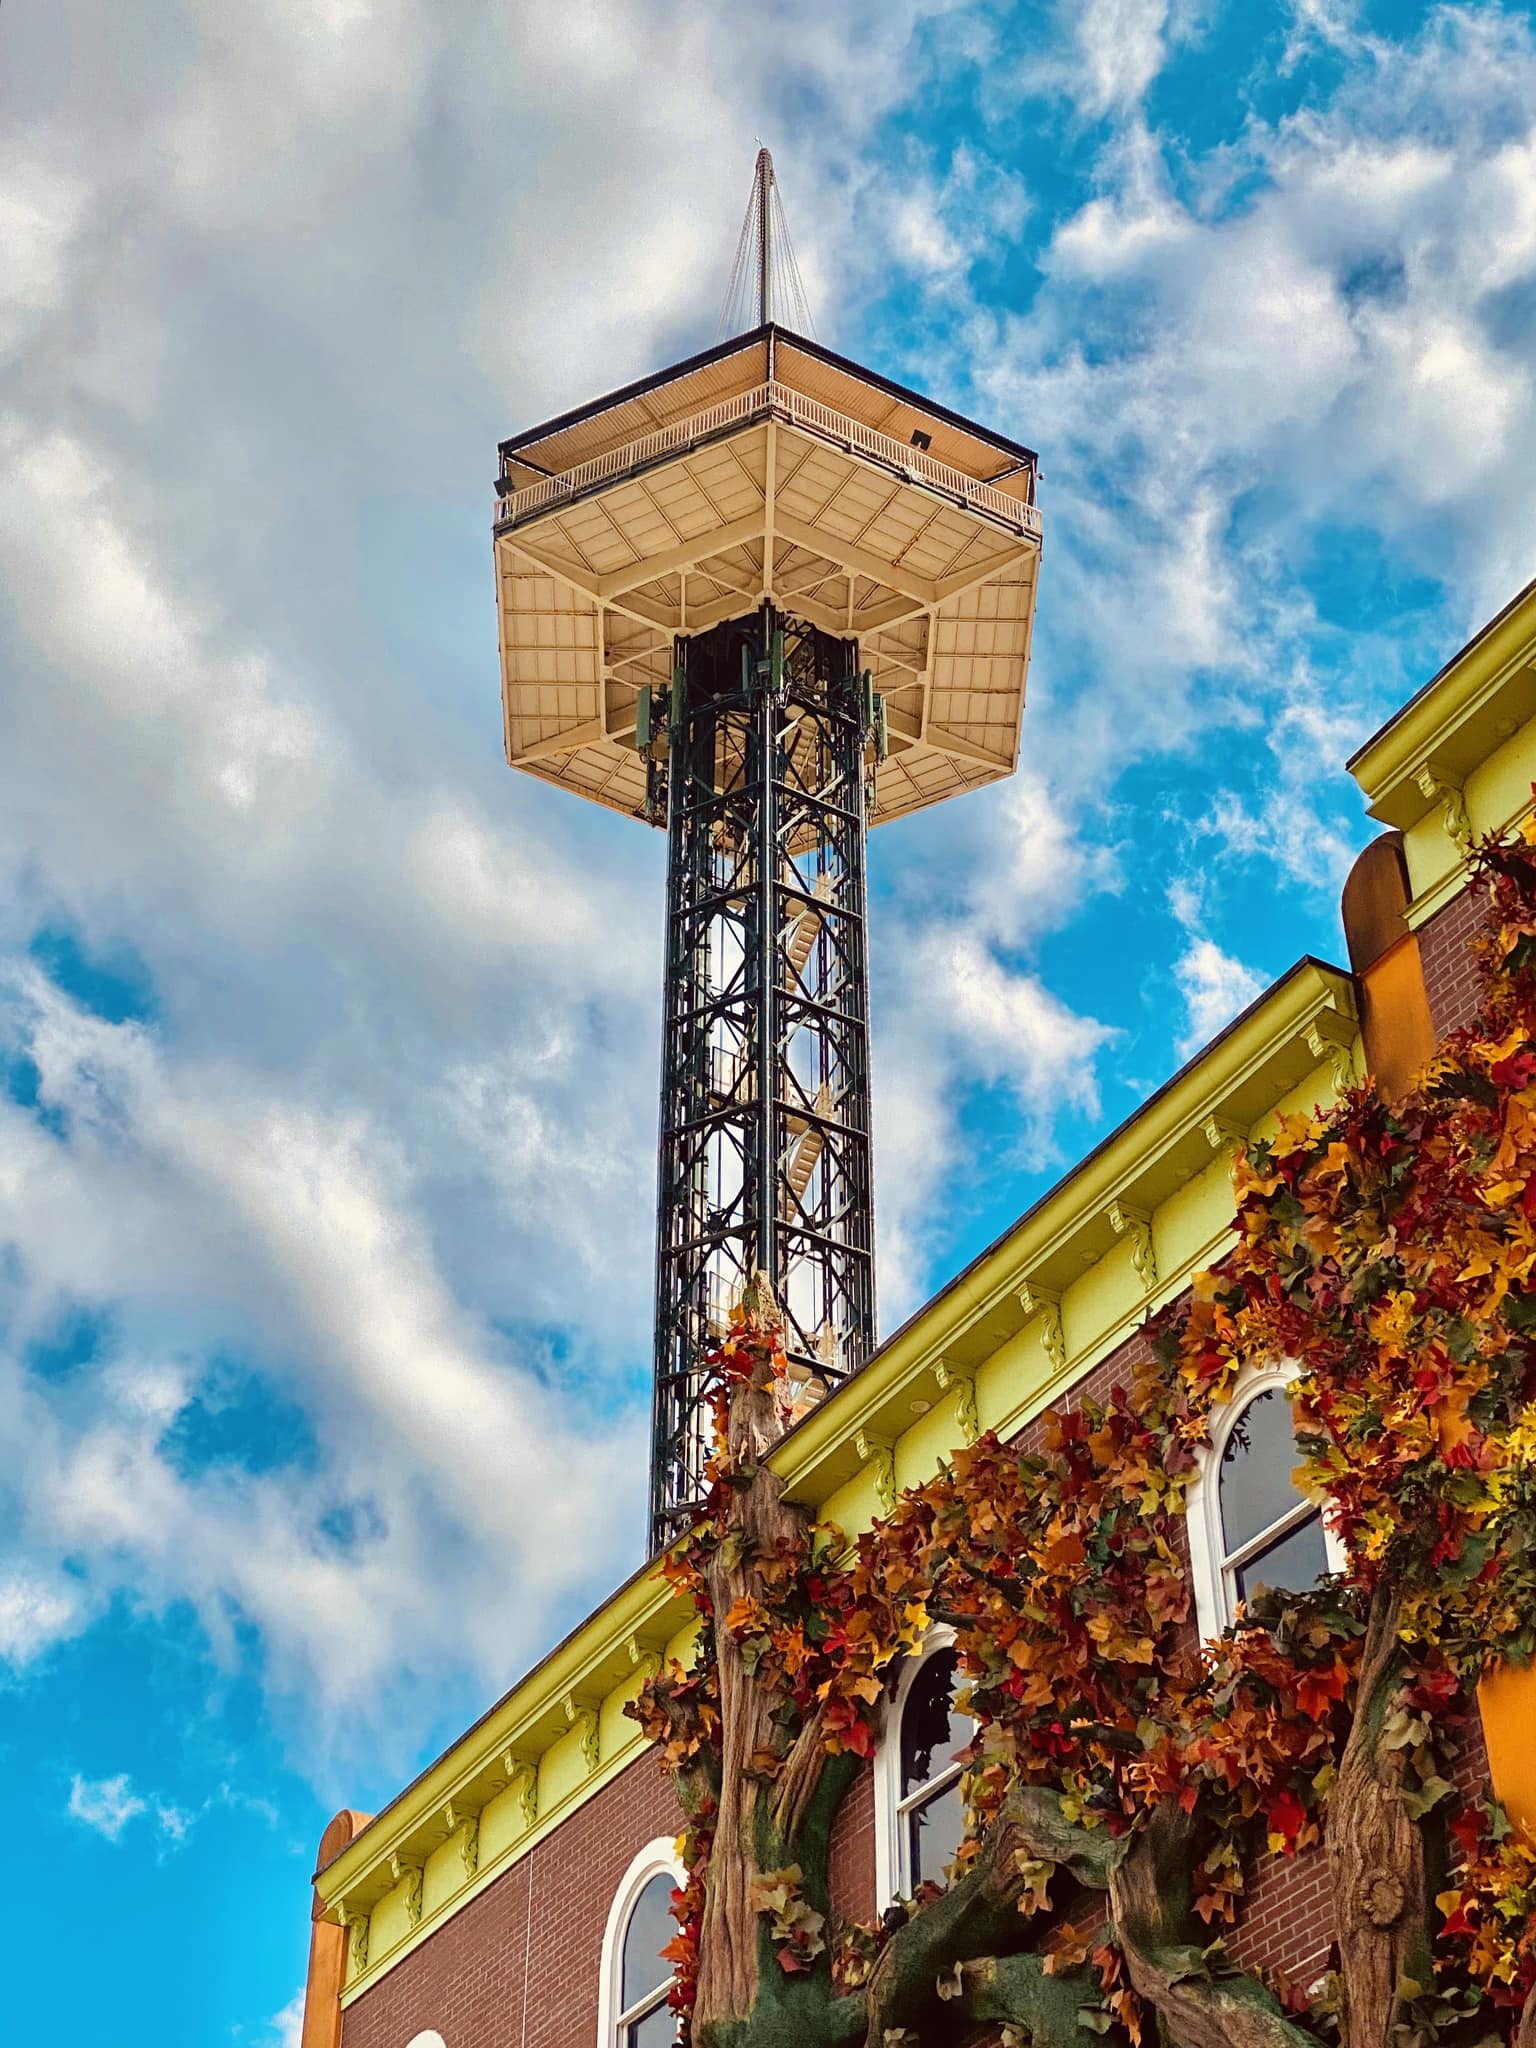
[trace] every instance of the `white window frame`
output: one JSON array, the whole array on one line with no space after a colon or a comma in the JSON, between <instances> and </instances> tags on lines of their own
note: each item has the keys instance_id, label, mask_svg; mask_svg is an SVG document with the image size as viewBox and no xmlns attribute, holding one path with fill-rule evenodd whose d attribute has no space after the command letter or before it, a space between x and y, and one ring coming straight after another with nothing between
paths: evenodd
<instances>
[{"instance_id":1,"label":"white window frame","mask_svg":"<svg viewBox=\"0 0 1536 2048\"><path fill-rule=\"evenodd\" d=\"M882 1912L898 1899L912 1896L907 1819L911 1809L960 1776L960 1766L949 1766L904 1797L902 1792L901 1725L906 1703L919 1672L934 1655L955 1645L954 1629L936 1624L925 1637L920 1650L906 1659L894 1694L886 1708L877 1742L874 1763L875 1837L877 1905Z\"/></svg>"},{"instance_id":2,"label":"white window frame","mask_svg":"<svg viewBox=\"0 0 1536 2048\"><path fill-rule=\"evenodd\" d=\"M1235 1573L1247 1559L1322 1506L1298 1494L1294 1507L1229 1555L1225 1548L1221 1519L1220 1474L1228 1442L1251 1402L1264 1391L1286 1392L1301 1372L1294 1360L1279 1360L1241 1369L1229 1399L1213 1415L1209 1444L1199 1453L1198 1468L1186 1495L1186 1520L1198 1622L1203 1639L1217 1638L1232 1620L1236 1608ZM1346 1568L1346 1552L1323 1516L1322 1523L1328 1569L1337 1572Z\"/></svg>"},{"instance_id":3,"label":"white window frame","mask_svg":"<svg viewBox=\"0 0 1536 2048\"><path fill-rule=\"evenodd\" d=\"M687 1880L672 1837L657 1837L637 1851L620 1882L613 1899L603 1937L599 1981L597 2048L618 2048L623 2028L645 2014L645 2006L621 2009L623 1947L633 1909L648 1883L658 1875L668 1875L678 1888Z\"/></svg>"}]
</instances>

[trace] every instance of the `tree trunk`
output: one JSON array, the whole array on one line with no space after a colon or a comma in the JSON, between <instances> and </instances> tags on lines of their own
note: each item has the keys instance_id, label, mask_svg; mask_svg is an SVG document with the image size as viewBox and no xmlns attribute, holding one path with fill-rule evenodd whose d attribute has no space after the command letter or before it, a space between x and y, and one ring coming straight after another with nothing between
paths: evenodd
<instances>
[{"instance_id":1,"label":"tree trunk","mask_svg":"<svg viewBox=\"0 0 1536 2048\"><path fill-rule=\"evenodd\" d=\"M1326 1841L1344 1991L1346 2037L1351 2048L1388 2048L1403 1975L1426 1985L1434 1980L1427 1928L1427 1886L1422 1832L1403 1807L1401 1795L1406 1752L1380 1748L1383 1723L1401 1681L1397 1595L1380 1585L1371 1599L1352 1722L1328 1810Z\"/></svg>"},{"instance_id":2,"label":"tree trunk","mask_svg":"<svg viewBox=\"0 0 1536 2048\"><path fill-rule=\"evenodd\" d=\"M1175 1802L1158 1807L1147 1826L1129 1839L1110 1874L1109 1889L1113 1920L1133 1990L1157 2012L1163 2040L1174 2048L1317 2048L1316 2037L1286 2019L1270 1993L1255 1980L1241 1973L1214 1975L1201 1949L1188 1941L1193 1826Z\"/></svg>"},{"instance_id":3,"label":"tree trunk","mask_svg":"<svg viewBox=\"0 0 1536 2048\"><path fill-rule=\"evenodd\" d=\"M695 2020L698 2030L751 2013L759 1990L759 1918L752 1895L760 1870L758 1858L760 1776L754 1775L753 1755L774 1745L767 1690L754 1684L724 1623L736 1601L763 1593L756 1557L802 1527L795 1511L782 1501L783 1485L761 1460L778 1433L774 1396L765 1361L754 1381L733 1388L728 1422L731 1470L748 1477L734 1489L730 1521L738 1541L717 1553L704 1573L712 1610L722 1736L721 1781L716 1825L706 1884Z\"/></svg>"}]
</instances>

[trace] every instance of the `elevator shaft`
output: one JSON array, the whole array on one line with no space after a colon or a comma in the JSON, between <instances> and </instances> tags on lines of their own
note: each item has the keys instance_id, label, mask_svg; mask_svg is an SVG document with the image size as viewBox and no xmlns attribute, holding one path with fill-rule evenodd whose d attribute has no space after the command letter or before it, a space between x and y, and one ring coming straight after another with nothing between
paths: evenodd
<instances>
[{"instance_id":1,"label":"elevator shaft","mask_svg":"<svg viewBox=\"0 0 1536 2048\"><path fill-rule=\"evenodd\" d=\"M874 1345L874 1299L866 912L867 802L876 713L868 677L858 670L857 647L766 605L758 613L679 641L667 720L666 795L669 844L660 1139L651 1538L656 1551L686 1527L702 1496L711 1440L708 1357L755 1271L769 1276L784 1314L789 1378L814 1395L857 1369Z\"/></svg>"}]
</instances>

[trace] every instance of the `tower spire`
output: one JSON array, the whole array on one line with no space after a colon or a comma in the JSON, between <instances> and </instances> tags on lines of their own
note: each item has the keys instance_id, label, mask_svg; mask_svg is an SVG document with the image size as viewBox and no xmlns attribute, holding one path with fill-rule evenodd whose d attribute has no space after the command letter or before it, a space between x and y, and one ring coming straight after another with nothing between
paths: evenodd
<instances>
[{"instance_id":1,"label":"tower spire","mask_svg":"<svg viewBox=\"0 0 1536 2048\"><path fill-rule=\"evenodd\" d=\"M759 146L747 206L717 328L717 340L774 321L814 339L815 329L804 285L790 239L771 152Z\"/></svg>"},{"instance_id":2,"label":"tower spire","mask_svg":"<svg viewBox=\"0 0 1536 2048\"><path fill-rule=\"evenodd\" d=\"M773 172L771 155L767 147L760 147L755 166L755 188L758 252L758 324L764 324L772 318L772 214Z\"/></svg>"}]
</instances>

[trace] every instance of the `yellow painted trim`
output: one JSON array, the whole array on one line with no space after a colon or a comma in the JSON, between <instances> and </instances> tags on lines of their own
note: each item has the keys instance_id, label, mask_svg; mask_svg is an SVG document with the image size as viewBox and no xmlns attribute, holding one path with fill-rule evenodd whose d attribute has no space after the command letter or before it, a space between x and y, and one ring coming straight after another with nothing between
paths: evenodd
<instances>
[{"instance_id":1,"label":"yellow painted trim","mask_svg":"<svg viewBox=\"0 0 1536 2048\"><path fill-rule=\"evenodd\" d=\"M770 1461L796 1499L817 1507L854 1475L860 1463L854 1435L893 1441L910 1425L912 1400L938 1398L937 1363L972 1371L1035 1316L1021 1298L1025 1287L1060 1298L1116 1245L1118 1232L1108 1218L1112 1204L1150 1216L1154 1255L1157 1249L1156 1209L1213 1158L1204 1124L1228 1137L1246 1135L1286 1091L1316 1071L1331 1048L1357 1072L1355 992L1348 974L1304 959L1103 1143L949 1286L888 1340L862 1370L775 1448ZM1128 1335L1165 1296L1161 1283L1117 1312L1110 1326ZM1073 1366L1104 1349L1102 1320L1066 1349ZM1039 1381L1020 1392L1020 1412L1046 1384ZM1307 1032L1316 1033L1317 1053L1307 1043Z\"/></svg>"},{"instance_id":2,"label":"yellow painted trim","mask_svg":"<svg viewBox=\"0 0 1536 2048\"><path fill-rule=\"evenodd\" d=\"M1536 711L1536 673L1530 666L1536 650L1536 586L1534 582L1522 592L1435 676L1430 683L1356 753L1347 765L1367 797L1370 815L1406 831L1439 801L1433 784L1454 790Z\"/></svg>"},{"instance_id":3,"label":"yellow painted trim","mask_svg":"<svg viewBox=\"0 0 1536 2048\"><path fill-rule=\"evenodd\" d=\"M602 1765L597 1773L553 1805L547 1815L542 1813L531 1829L423 1918L409 1934L375 1959L370 1949L368 1968L344 1987L340 2000L344 2010L373 1987L394 1967L434 1934L450 1918L520 1861L569 1817L570 1813L616 1778L649 1747L637 1728L630 1743Z\"/></svg>"},{"instance_id":4,"label":"yellow painted trim","mask_svg":"<svg viewBox=\"0 0 1536 2048\"><path fill-rule=\"evenodd\" d=\"M450 1801L465 1812L478 1811L501 1787L500 1760L509 1752L535 1766L569 1729L564 1703L568 1699L605 1698L632 1678L634 1663L627 1646L633 1643L644 1653L660 1654L680 1625L674 1597L652 1566L629 1581L393 1801L314 1880L324 1907L360 1899L371 1906L391 1888L390 1857L427 1854L447 1835L439 1820Z\"/></svg>"},{"instance_id":5,"label":"yellow painted trim","mask_svg":"<svg viewBox=\"0 0 1536 2048\"><path fill-rule=\"evenodd\" d=\"M1146 1301L1105 1327L1082 1352L1069 1358L1061 1368L1031 1381L1011 1408L988 1420L986 1426L1003 1437L1017 1431L1046 1410L1063 1389L1083 1378L1138 1330L1147 1318L1184 1292L1195 1273L1216 1264L1236 1242L1235 1234L1227 1228L1200 1243Z\"/></svg>"},{"instance_id":6,"label":"yellow painted trim","mask_svg":"<svg viewBox=\"0 0 1536 2048\"><path fill-rule=\"evenodd\" d=\"M1417 932L1467 887L1468 867L1465 857L1458 857L1410 902L1403 913L1405 924L1410 931ZM1477 807L1469 805L1471 829L1474 835L1480 837L1490 832L1503 837L1532 814L1533 805L1528 799L1508 815L1494 820L1485 820ZM1536 742L1536 730L1532 731L1533 742Z\"/></svg>"}]
</instances>

